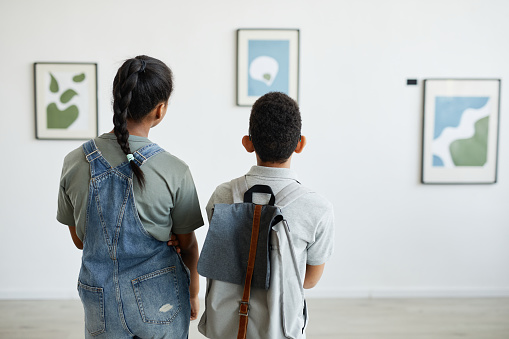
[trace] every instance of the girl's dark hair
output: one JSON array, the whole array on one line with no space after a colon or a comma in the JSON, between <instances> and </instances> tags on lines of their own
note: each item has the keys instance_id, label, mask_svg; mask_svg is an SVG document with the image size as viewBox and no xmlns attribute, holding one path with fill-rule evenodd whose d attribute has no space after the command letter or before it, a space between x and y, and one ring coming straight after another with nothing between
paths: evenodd
<instances>
[{"instance_id":1,"label":"girl's dark hair","mask_svg":"<svg viewBox=\"0 0 509 339\"><path fill-rule=\"evenodd\" d=\"M252 107L249 124L249 133L254 147L257 154L263 162L285 163L295 150L300 139L302 122L298 104L286 94L278 92L269 92L258 99Z\"/></svg>"},{"instance_id":2,"label":"girl's dark hair","mask_svg":"<svg viewBox=\"0 0 509 339\"><path fill-rule=\"evenodd\" d=\"M122 150L126 155L132 153L129 146L127 124L128 119L139 122L159 104L167 102L173 89L173 77L170 68L160 60L143 55L130 59L126 60L117 72L113 84L113 114L114 131L118 142ZM130 161L130 165L141 187L143 187L145 182L144 175L141 169L134 161Z\"/></svg>"}]
</instances>

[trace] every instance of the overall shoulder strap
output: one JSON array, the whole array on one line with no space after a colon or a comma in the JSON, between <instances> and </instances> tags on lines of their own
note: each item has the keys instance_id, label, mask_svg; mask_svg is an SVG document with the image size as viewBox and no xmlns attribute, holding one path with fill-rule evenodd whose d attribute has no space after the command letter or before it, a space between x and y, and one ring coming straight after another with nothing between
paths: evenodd
<instances>
[{"instance_id":1,"label":"overall shoulder strap","mask_svg":"<svg viewBox=\"0 0 509 339\"><path fill-rule=\"evenodd\" d=\"M295 181L285 187L279 192L275 195L276 201L276 206L282 209L290 204L305 194L312 192L309 188L303 187L300 183Z\"/></svg>"},{"instance_id":2,"label":"overall shoulder strap","mask_svg":"<svg viewBox=\"0 0 509 339\"><path fill-rule=\"evenodd\" d=\"M83 150L85 154L86 160L90 163L91 177L94 177L103 173L111 169L111 166L102 155L100 151L97 147L94 140L92 139L82 145Z\"/></svg>"},{"instance_id":3,"label":"overall shoulder strap","mask_svg":"<svg viewBox=\"0 0 509 339\"><path fill-rule=\"evenodd\" d=\"M133 154L135 160L138 166L141 166L153 156L162 152L164 152L164 149L163 149L155 143L153 143L148 145L141 148L135 152Z\"/></svg>"},{"instance_id":4,"label":"overall shoulder strap","mask_svg":"<svg viewBox=\"0 0 509 339\"><path fill-rule=\"evenodd\" d=\"M233 197L233 202L236 203L242 203L244 200L244 193L249 189L246 178L247 177L244 176L231 180L231 186Z\"/></svg>"},{"instance_id":5,"label":"overall shoulder strap","mask_svg":"<svg viewBox=\"0 0 509 339\"><path fill-rule=\"evenodd\" d=\"M91 162L100 156L101 156L101 154L96 145L94 140L92 139L82 145L83 150L85 154L86 158L89 163Z\"/></svg>"}]
</instances>

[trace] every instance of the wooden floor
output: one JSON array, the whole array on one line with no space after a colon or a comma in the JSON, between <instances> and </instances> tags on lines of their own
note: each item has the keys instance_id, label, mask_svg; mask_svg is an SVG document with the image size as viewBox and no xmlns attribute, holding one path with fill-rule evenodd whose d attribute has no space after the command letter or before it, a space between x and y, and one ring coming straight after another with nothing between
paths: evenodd
<instances>
[{"instance_id":1,"label":"wooden floor","mask_svg":"<svg viewBox=\"0 0 509 339\"><path fill-rule=\"evenodd\" d=\"M307 335L309 339L468 339L509 339L509 298L469 299L452 299L316 299L308 300L310 319ZM0 301L0 339L74 339L83 338L83 313L80 301ZM196 329L197 321L191 324L190 339L204 338Z\"/></svg>"}]
</instances>

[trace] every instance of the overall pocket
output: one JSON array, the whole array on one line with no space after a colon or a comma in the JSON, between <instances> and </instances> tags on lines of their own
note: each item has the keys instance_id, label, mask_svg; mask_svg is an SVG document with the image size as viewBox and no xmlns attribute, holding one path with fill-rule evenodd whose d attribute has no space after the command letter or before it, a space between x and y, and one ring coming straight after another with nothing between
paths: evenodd
<instances>
[{"instance_id":1,"label":"overall pocket","mask_svg":"<svg viewBox=\"0 0 509 339\"><path fill-rule=\"evenodd\" d=\"M105 332L104 302L104 293L102 288L89 286L78 281L78 292L84 308L85 320L85 327L90 335L95 336Z\"/></svg>"},{"instance_id":2,"label":"overall pocket","mask_svg":"<svg viewBox=\"0 0 509 339\"><path fill-rule=\"evenodd\" d=\"M181 307L176 267L172 266L142 276L132 280L132 285L142 319L144 323L161 324L167 324L171 323L181 310Z\"/></svg>"}]
</instances>

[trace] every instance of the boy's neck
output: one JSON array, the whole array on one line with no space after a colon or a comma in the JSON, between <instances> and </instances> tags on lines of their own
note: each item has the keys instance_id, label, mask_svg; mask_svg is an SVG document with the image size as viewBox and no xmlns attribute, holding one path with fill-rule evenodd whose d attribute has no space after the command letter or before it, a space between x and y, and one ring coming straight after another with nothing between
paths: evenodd
<instances>
[{"instance_id":1,"label":"boy's neck","mask_svg":"<svg viewBox=\"0 0 509 339\"><path fill-rule=\"evenodd\" d=\"M291 163L291 157L286 160L286 161L282 163L276 162L263 162L257 155L257 166L269 167L276 168L288 168L289 170Z\"/></svg>"}]
</instances>

